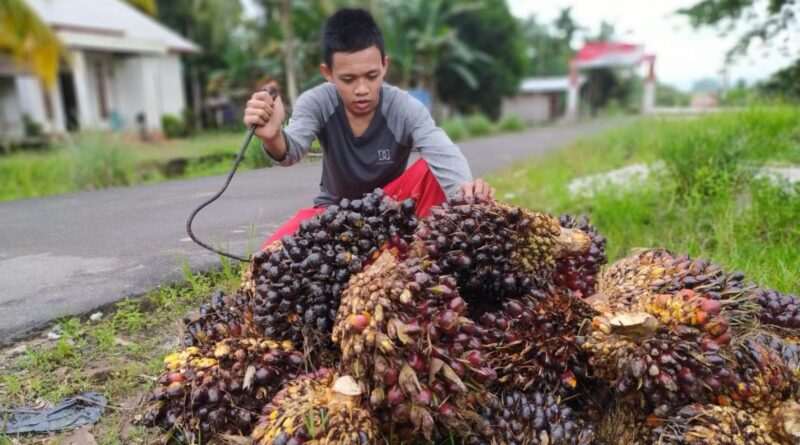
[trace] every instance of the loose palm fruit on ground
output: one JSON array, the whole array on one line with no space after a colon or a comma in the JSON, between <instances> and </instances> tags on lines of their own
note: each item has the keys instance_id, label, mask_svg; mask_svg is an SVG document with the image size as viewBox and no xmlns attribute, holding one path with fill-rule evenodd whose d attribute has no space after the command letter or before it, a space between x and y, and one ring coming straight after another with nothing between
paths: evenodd
<instances>
[{"instance_id":1,"label":"loose palm fruit on ground","mask_svg":"<svg viewBox=\"0 0 800 445\"><path fill-rule=\"evenodd\" d=\"M594 425L581 420L571 408L561 403L552 395L541 392L508 391L490 399L486 405L479 407L488 435L472 435L464 442L469 445L498 444L510 445L519 444L542 445L591 444L594 437Z\"/></svg>"},{"instance_id":2,"label":"loose palm fruit on ground","mask_svg":"<svg viewBox=\"0 0 800 445\"><path fill-rule=\"evenodd\" d=\"M255 309L254 322L263 329L263 334L268 337L280 336L290 338L298 348L305 343L320 345L328 343L341 292L352 274L360 272L363 267L376 259L381 250L388 248L406 249L417 226L413 199L399 203L385 196L380 189L359 199L353 200L343 199L338 206L330 206L323 212L302 223L296 235L283 237L278 248L269 248L255 254L251 262L250 280L243 288L251 290Z\"/></svg>"},{"instance_id":3,"label":"loose palm fruit on ground","mask_svg":"<svg viewBox=\"0 0 800 445\"><path fill-rule=\"evenodd\" d=\"M588 354L581 348L580 330L597 314L585 301L571 294L549 294L535 290L521 298L505 300L500 311L487 312L477 321L486 358L498 375L497 386L504 388L513 388L525 391L532 389L545 389L558 392L564 395L573 394L587 377Z\"/></svg>"},{"instance_id":4,"label":"loose palm fruit on ground","mask_svg":"<svg viewBox=\"0 0 800 445\"><path fill-rule=\"evenodd\" d=\"M198 311L192 311L184 317L185 332L183 340L184 346L213 347L217 342L227 338L236 337L252 337L257 335L259 330L253 323L253 310L250 298L240 292L230 296L218 291L211 295L210 302L201 305Z\"/></svg>"},{"instance_id":5,"label":"loose palm fruit on ground","mask_svg":"<svg viewBox=\"0 0 800 445\"><path fill-rule=\"evenodd\" d=\"M464 316L466 305L456 289L456 281L452 277L439 275L436 264L426 259L410 258L401 262L387 252L362 273L353 277L343 294L332 338L342 350L341 373L351 375L363 384L365 394L369 394L370 405L382 424L400 430L409 425L411 434L419 433L428 440L434 438L436 427L449 428L458 436L467 434L478 420L473 407L475 397L467 383L481 384L495 379L494 371L484 363L474 323ZM437 409L445 400L449 408L442 410Z\"/></svg>"},{"instance_id":6,"label":"loose palm fruit on ground","mask_svg":"<svg viewBox=\"0 0 800 445\"><path fill-rule=\"evenodd\" d=\"M790 329L796 329L800 328L800 296L789 294L784 294L774 290L760 288L753 291L753 294L757 303L763 309L760 313L760 320L762 323Z\"/></svg>"},{"instance_id":7,"label":"loose palm fruit on ground","mask_svg":"<svg viewBox=\"0 0 800 445\"><path fill-rule=\"evenodd\" d=\"M717 445L730 444L777 445L781 444L770 434L769 426L762 420L744 411L731 407L693 404L682 407L674 417L665 421L660 425L655 427L651 435L652 443L659 443L673 445Z\"/></svg>"},{"instance_id":8,"label":"loose palm fruit on ground","mask_svg":"<svg viewBox=\"0 0 800 445\"><path fill-rule=\"evenodd\" d=\"M308 444L313 445L364 445L378 443L379 435L375 420L368 411L360 406L361 394L359 387L350 376L337 377L332 370L323 368L314 373L301 376L297 379L290 382L264 407L263 412L251 436L255 444L264 445Z\"/></svg>"},{"instance_id":9,"label":"loose palm fruit on ground","mask_svg":"<svg viewBox=\"0 0 800 445\"><path fill-rule=\"evenodd\" d=\"M249 434L263 405L289 380L296 378L303 366L303 355L294 349L290 341L274 341L269 339L236 337L220 341L211 349L204 351L196 347L189 347L180 352L171 354L164 358L164 368L149 399L150 405L144 417L145 423L171 430L188 441L204 440L216 433L239 434Z\"/></svg>"},{"instance_id":10,"label":"loose palm fruit on ground","mask_svg":"<svg viewBox=\"0 0 800 445\"><path fill-rule=\"evenodd\" d=\"M587 297L595 294L597 277L602 265L607 264L606 247L606 240L589 221L586 215L576 217L564 214L560 216L559 221L560 227L571 229L579 229L588 235L591 240L591 245L585 253L572 257L556 260L556 270L554 276L554 284L558 287L565 288L575 292L579 292L579 296Z\"/></svg>"},{"instance_id":11,"label":"loose palm fruit on ground","mask_svg":"<svg viewBox=\"0 0 800 445\"><path fill-rule=\"evenodd\" d=\"M709 309L708 299L692 295L687 299L677 295L651 295L645 300L639 302L642 308L649 308L653 313L644 312L607 314L596 317L592 323L592 331L583 346L591 355L590 363L596 377L610 382L619 397L646 413L655 410L657 415L664 415L687 403L716 401L718 396L729 394L739 383L732 359L726 358L723 350L730 340L728 333L728 322L723 316L698 311L699 307ZM665 313L662 308L670 308L678 303L678 311Z\"/></svg>"},{"instance_id":12,"label":"loose palm fruit on ground","mask_svg":"<svg viewBox=\"0 0 800 445\"><path fill-rule=\"evenodd\" d=\"M422 243L418 251L436 261L444 274L451 274L457 279L460 292L468 303L495 304L510 296L520 295L535 287L544 287L551 282L556 260L588 251L590 242L588 236L578 230L560 228L557 219L549 215L480 199L470 200L458 197L438 208L434 208L414 236Z\"/></svg>"},{"instance_id":13,"label":"loose palm fruit on ground","mask_svg":"<svg viewBox=\"0 0 800 445\"><path fill-rule=\"evenodd\" d=\"M742 297L750 287L743 283L744 275L740 272L728 273L720 266L701 259L692 259L686 254L674 255L666 249L651 249L639 252L617 261L602 272L598 278L597 292L606 298L609 310L617 311L634 309L639 298L652 293L673 293L683 289L691 289L712 299L742 301L743 305L752 299Z\"/></svg>"}]
</instances>

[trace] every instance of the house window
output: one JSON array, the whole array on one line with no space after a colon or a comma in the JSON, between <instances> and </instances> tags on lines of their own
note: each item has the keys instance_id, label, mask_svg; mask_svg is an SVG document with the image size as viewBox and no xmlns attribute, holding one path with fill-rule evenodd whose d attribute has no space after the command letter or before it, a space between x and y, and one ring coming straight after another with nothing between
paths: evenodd
<instances>
[{"instance_id":1,"label":"house window","mask_svg":"<svg viewBox=\"0 0 800 445\"><path fill-rule=\"evenodd\" d=\"M98 61L95 65L96 85L98 105L100 111L100 115L102 119L108 119L108 107L107 98L106 83L103 74L103 63Z\"/></svg>"}]
</instances>

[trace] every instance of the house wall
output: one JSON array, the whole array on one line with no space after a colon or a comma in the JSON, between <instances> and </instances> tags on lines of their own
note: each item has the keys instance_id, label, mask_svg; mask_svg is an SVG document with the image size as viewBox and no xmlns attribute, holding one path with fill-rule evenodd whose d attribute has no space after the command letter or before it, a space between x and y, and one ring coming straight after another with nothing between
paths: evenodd
<instances>
[{"instance_id":1,"label":"house wall","mask_svg":"<svg viewBox=\"0 0 800 445\"><path fill-rule=\"evenodd\" d=\"M527 123L537 123L550 121L553 117L552 101L550 95L540 94L521 94L515 97L505 100L503 104L502 115L516 115L520 117Z\"/></svg>"},{"instance_id":2,"label":"house wall","mask_svg":"<svg viewBox=\"0 0 800 445\"><path fill-rule=\"evenodd\" d=\"M16 86L14 77L6 76L0 76L0 129L1 139L9 137L20 137L24 136L24 127L22 117L22 110L17 95Z\"/></svg>"}]
</instances>

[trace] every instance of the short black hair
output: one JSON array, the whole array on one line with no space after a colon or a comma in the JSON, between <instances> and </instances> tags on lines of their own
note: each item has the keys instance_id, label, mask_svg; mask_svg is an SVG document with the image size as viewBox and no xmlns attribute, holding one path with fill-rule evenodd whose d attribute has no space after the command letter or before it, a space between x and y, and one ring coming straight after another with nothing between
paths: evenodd
<instances>
[{"instance_id":1,"label":"short black hair","mask_svg":"<svg viewBox=\"0 0 800 445\"><path fill-rule=\"evenodd\" d=\"M350 53L362 50L375 45L380 50L381 58L385 57L385 45L382 33L374 19L368 11L358 8L342 8L328 18L323 29L321 42L323 59L327 67L332 67L332 60L334 52L345 52Z\"/></svg>"}]
</instances>

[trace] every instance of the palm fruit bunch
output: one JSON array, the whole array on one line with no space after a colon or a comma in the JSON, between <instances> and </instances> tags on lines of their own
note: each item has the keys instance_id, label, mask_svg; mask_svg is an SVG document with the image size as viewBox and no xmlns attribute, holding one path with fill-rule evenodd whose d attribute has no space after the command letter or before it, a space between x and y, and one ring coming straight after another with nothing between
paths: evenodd
<instances>
[{"instance_id":1,"label":"palm fruit bunch","mask_svg":"<svg viewBox=\"0 0 800 445\"><path fill-rule=\"evenodd\" d=\"M722 305L719 301L696 294L691 290L684 290L674 294L650 294L639 300L639 312L606 313L592 320L592 331L582 346L591 353L590 363L595 376L610 382L619 398L647 412L653 410L658 415L664 415L687 403L715 401L718 395L726 394L739 383L733 363L725 357L722 350L731 340L728 320L721 314Z\"/></svg>"},{"instance_id":2,"label":"palm fruit bunch","mask_svg":"<svg viewBox=\"0 0 800 445\"><path fill-rule=\"evenodd\" d=\"M212 294L209 302L201 305L198 311L193 311L186 315L183 320L185 327L183 342L185 347L196 346L201 347L207 345L213 346L219 341L233 337L252 337L257 335L258 329L253 323L253 310L250 298L240 292L233 295L225 295L222 291L217 291Z\"/></svg>"},{"instance_id":3,"label":"palm fruit bunch","mask_svg":"<svg viewBox=\"0 0 800 445\"><path fill-rule=\"evenodd\" d=\"M745 336L736 339L728 351L724 351L735 364L734 371L736 376L727 387L728 391L719 397L718 403L725 405L731 405L744 409L766 409L774 407L784 400L792 395L793 385L792 381L793 375L779 353L765 344L756 336Z\"/></svg>"},{"instance_id":4,"label":"palm fruit bunch","mask_svg":"<svg viewBox=\"0 0 800 445\"><path fill-rule=\"evenodd\" d=\"M494 201L456 197L448 203L433 209L414 236L421 242L420 252L437 262L443 273L452 275L457 279L459 290L469 303L495 304L508 297L521 295L535 287L544 287L550 283L556 259L585 252L589 247L589 238L581 232L560 228L557 219L550 215L504 205Z\"/></svg>"},{"instance_id":5,"label":"palm fruit bunch","mask_svg":"<svg viewBox=\"0 0 800 445\"><path fill-rule=\"evenodd\" d=\"M263 413L251 435L255 445L294 445L298 444L319 445L364 445L377 443L379 435L375 420L367 410L359 406L361 393L359 387L350 376L337 377L331 369L322 368L314 373L303 375L288 383L263 409Z\"/></svg>"},{"instance_id":6,"label":"palm fruit bunch","mask_svg":"<svg viewBox=\"0 0 800 445\"><path fill-rule=\"evenodd\" d=\"M760 321L765 324L791 329L796 329L800 328L800 296L789 294L784 294L774 290L758 288L753 291L753 295L757 304L763 309L760 313Z\"/></svg>"},{"instance_id":7,"label":"palm fruit bunch","mask_svg":"<svg viewBox=\"0 0 800 445\"><path fill-rule=\"evenodd\" d=\"M666 249L650 249L644 250L616 262L602 272L599 277L597 291L608 299L608 305L611 310L630 310L641 296L648 293L670 293L685 289L692 289L713 299L721 299L730 300L745 293L748 287L743 283L744 275L740 272L728 273L719 265L700 259L692 259L686 254L674 255Z\"/></svg>"},{"instance_id":8,"label":"palm fruit bunch","mask_svg":"<svg viewBox=\"0 0 800 445\"><path fill-rule=\"evenodd\" d=\"M779 357L788 374L793 381L800 383L800 339L794 338L784 338L772 333L762 331L751 336L752 340L764 346Z\"/></svg>"},{"instance_id":9,"label":"palm fruit bunch","mask_svg":"<svg viewBox=\"0 0 800 445\"><path fill-rule=\"evenodd\" d=\"M581 327L598 314L585 301L571 294L550 293L534 290L520 298L507 299L503 302L501 310L484 313L477 321L485 356L498 375L497 384L505 388L516 388L525 391L544 388L565 395L573 393L586 378L588 357L581 347Z\"/></svg>"},{"instance_id":10,"label":"palm fruit bunch","mask_svg":"<svg viewBox=\"0 0 800 445\"><path fill-rule=\"evenodd\" d=\"M256 420L256 414L286 382L297 377L303 364L303 355L288 341L280 342L262 338L232 337L218 342L212 350L205 351L197 347L190 347L164 358L164 370L158 379L155 388L150 395L149 406L144 417L145 423L169 429L181 440L192 442L209 437L214 433L249 434Z\"/></svg>"},{"instance_id":11,"label":"palm fruit bunch","mask_svg":"<svg viewBox=\"0 0 800 445\"><path fill-rule=\"evenodd\" d=\"M650 435L650 443L670 445L767 445L777 445L781 444L770 432L770 427L764 420L745 411L732 407L709 405L691 404L680 409L675 416L667 420L662 424L654 428Z\"/></svg>"},{"instance_id":12,"label":"palm fruit bunch","mask_svg":"<svg viewBox=\"0 0 800 445\"><path fill-rule=\"evenodd\" d=\"M419 433L430 441L435 435L437 427L447 428L458 436L465 437L480 420L473 407L482 394L470 390L472 384L481 385L495 379L494 371L485 365L475 323L464 316L466 304L459 295L454 277L441 275L437 264L426 259L410 258L400 261L387 252L362 273L353 277L343 295L332 338L342 351L340 372L354 376L364 387L371 408L383 425L390 428L388 434L410 439Z\"/></svg>"},{"instance_id":13,"label":"palm fruit bunch","mask_svg":"<svg viewBox=\"0 0 800 445\"><path fill-rule=\"evenodd\" d=\"M597 281L597 276L601 270L601 266L607 263L606 246L606 240L589 221L586 215L576 217L566 214L559 216L559 223L562 228L578 229L586 233L591 240L591 245L586 252L573 257L563 258L556 261L556 269L553 279L555 285L560 288L564 288L576 292L578 296L589 297L595 293Z\"/></svg>"},{"instance_id":14,"label":"palm fruit bunch","mask_svg":"<svg viewBox=\"0 0 800 445\"><path fill-rule=\"evenodd\" d=\"M279 246L259 252L252 257L251 272L252 285L244 287L252 289L255 309L254 323L263 328L263 334L268 337L280 336L291 339L299 347L310 333L316 333L320 343L326 342L332 328L341 292L352 274L359 272L367 264L375 259L381 250L390 247L405 249L417 225L413 199L397 202L384 195L383 191L378 189L362 198L353 200L343 199L338 206L329 206L325 211L302 223L296 235L283 237Z\"/></svg>"},{"instance_id":15,"label":"palm fruit bunch","mask_svg":"<svg viewBox=\"0 0 800 445\"><path fill-rule=\"evenodd\" d=\"M472 435L463 442L468 445L484 445L498 444L513 445L517 444L544 445L572 445L593 443L595 433L593 424L582 420L572 408L560 402L553 395L537 391L532 392L510 391L498 397L491 397L488 403L479 408L488 435Z\"/></svg>"}]
</instances>

